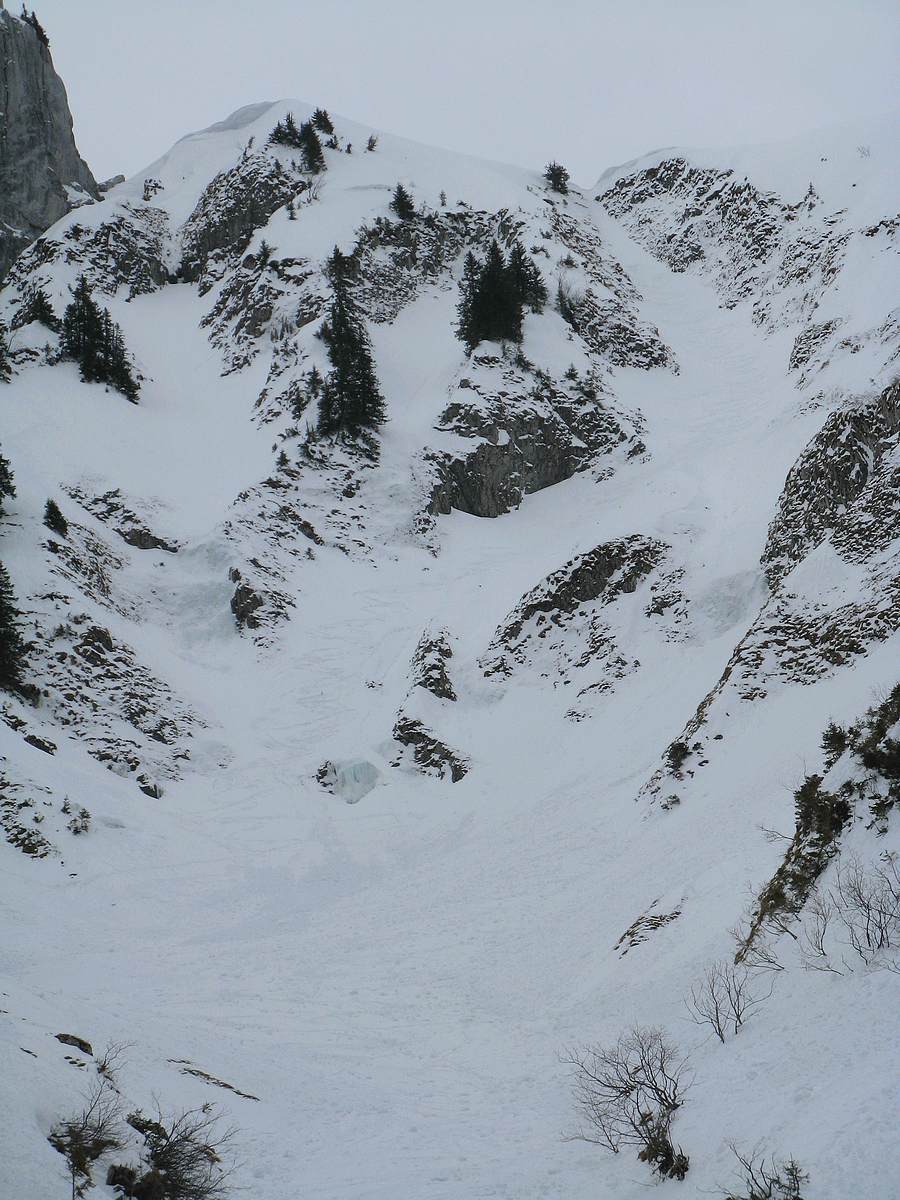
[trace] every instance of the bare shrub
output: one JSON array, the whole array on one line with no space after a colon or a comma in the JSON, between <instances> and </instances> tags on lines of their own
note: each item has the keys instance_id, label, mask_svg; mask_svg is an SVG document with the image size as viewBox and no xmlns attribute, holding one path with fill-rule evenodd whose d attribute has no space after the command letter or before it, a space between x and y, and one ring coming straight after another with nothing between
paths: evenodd
<instances>
[{"instance_id":1,"label":"bare shrub","mask_svg":"<svg viewBox=\"0 0 900 1200\"><path fill-rule=\"evenodd\" d=\"M566 1051L561 1060L572 1067L575 1104L581 1119L581 1127L571 1138L600 1145L615 1154L628 1145L639 1147L638 1157L663 1177L684 1179L690 1160L671 1140L671 1126L674 1115L683 1103L687 1085L687 1062L661 1029L636 1026L621 1035L613 1046L589 1046Z\"/></svg>"},{"instance_id":2,"label":"bare shrub","mask_svg":"<svg viewBox=\"0 0 900 1200\"><path fill-rule=\"evenodd\" d=\"M834 921L836 911L828 893L815 889L807 906L807 916L800 935L800 952L802 965L806 969L833 973L844 974L832 964L828 949L828 935Z\"/></svg>"},{"instance_id":3,"label":"bare shrub","mask_svg":"<svg viewBox=\"0 0 900 1200\"><path fill-rule=\"evenodd\" d=\"M147 1200L223 1200L231 1190L228 1181L235 1166L222 1160L231 1148L236 1131L231 1127L221 1128L221 1118L212 1105L206 1104L201 1107L166 1118L157 1104L155 1118L148 1118L138 1111L129 1115L127 1121L145 1140L144 1171L134 1186L133 1194Z\"/></svg>"},{"instance_id":4,"label":"bare shrub","mask_svg":"<svg viewBox=\"0 0 900 1200\"><path fill-rule=\"evenodd\" d=\"M900 947L900 867L894 855L884 854L878 864L867 870L858 858L852 857L837 866L835 885L829 894L851 946L865 963L869 964L884 951Z\"/></svg>"},{"instance_id":5,"label":"bare shrub","mask_svg":"<svg viewBox=\"0 0 900 1200\"><path fill-rule=\"evenodd\" d=\"M717 961L707 968L701 981L694 985L685 999L685 1004L692 1019L699 1025L709 1025L723 1044L729 1029L736 1035L744 1022L756 1008L771 996L774 983L764 995L755 985L755 976L746 966L724 961Z\"/></svg>"},{"instance_id":6,"label":"bare shrub","mask_svg":"<svg viewBox=\"0 0 900 1200\"><path fill-rule=\"evenodd\" d=\"M125 1052L134 1044L129 1042L119 1042L109 1041L102 1054L96 1061L96 1071L114 1090L118 1090L118 1074L125 1064L124 1060Z\"/></svg>"},{"instance_id":7,"label":"bare shrub","mask_svg":"<svg viewBox=\"0 0 900 1200\"><path fill-rule=\"evenodd\" d=\"M752 929L748 930L745 926L738 924L729 931L736 944L735 962L760 971L765 970L776 972L784 970L784 967L778 959L772 946L761 934L754 935Z\"/></svg>"},{"instance_id":8,"label":"bare shrub","mask_svg":"<svg viewBox=\"0 0 900 1200\"><path fill-rule=\"evenodd\" d=\"M768 1163L758 1147L748 1154L739 1151L733 1144L731 1148L739 1163L741 1179L740 1192L728 1190L721 1193L725 1200L804 1200L800 1189L810 1178L792 1158L779 1162L773 1157Z\"/></svg>"},{"instance_id":9,"label":"bare shrub","mask_svg":"<svg viewBox=\"0 0 900 1200\"><path fill-rule=\"evenodd\" d=\"M54 1125L47 1140L66 1160L71 1186L72 1200L83 1197L93 1185L91 1167L105 1152L122 1147L121 1117L117 1096L104 1080L98 1080L88 1095L84 1109L77 1116L61 1121Z\"/></svg>"}]
</instances>

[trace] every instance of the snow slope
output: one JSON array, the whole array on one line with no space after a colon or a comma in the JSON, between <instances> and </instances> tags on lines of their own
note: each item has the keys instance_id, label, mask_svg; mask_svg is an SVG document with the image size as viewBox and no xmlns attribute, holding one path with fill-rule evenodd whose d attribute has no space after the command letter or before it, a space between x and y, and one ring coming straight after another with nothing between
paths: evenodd
<instances>
[{"instance_id":1,"label":"snow slope","mask_svg":"<svg viewBox=\"0 0 900 1200\"><path fill-rule=\"evenodd\" d=\"M803 969L792 930L774 938L781 963L769 1001L724 1046L688 1019L682 998L710 963L735 954L731 934L785 853L762 829L793 832L793 790L822 764L819 737L830 719L849 725L898 682L896 439L888 428L856 491L783 579L768 580L762 560L790 470L831 414L851 413L891 384L896 270L890 267L890 222L898 148L883 129L814 138L802 152L763 149L716 156L667 151L606 174L592 196L547 194L539 176L380 136L375 152L364 151L368 128L335 118L341 141L313 198L285 152L259 150L278 117L310 108L286 102L249 108L181 143L98 205L70 214L19 260L1 300L11 317L30 283L44 284L59 307L84 269L121 326L145 379L138 407L45 359L46 330L16 329L16 376L2 391L2 445L19 491L0 524L0 550L26 617L41 705L4 699L2 799L50 843L44 858L1 843L4 925L0 1036L7 1103L0 1192L41 1200L64 1194L63 1161L45 1140L53 1120L77 1107L94 1064L53 1039L57 1032L130 1043L120 1083L128 1109L221 1103L239 1130L239 1183L256 1200L306 1193L327 1200L640 1197L654 1178L635 1156L561 1138L576 1125L563 1048L613 1039L633 1022L664 1026L690 1058L694 1081L674 1132L692 1160L687 1180L661 1182L664 1192L699 1197L734 1182L730 1142L800 1160L815 1200L890 1196L896 1180L897 974L859 964L840 975ZM314 336L328 293L321 266L335 244L360 253L360 284L389 415L376 465L341 447L308 442L289 400L324 350ZM469 361L451 332L463 251L519 229L553 292L559 275L583 294L583 325L572 330L552 308L526 319L525 366L491 346ZM681 186L648 197L645 172L674 157L701 171L746 173L771 208L799 203L809 175L823 202L802 216L804 238L829 237L835 205L848 232L837 272L788 271L789 233L760 242L758 201L698 204L702 255L681 263L660 245L687 244ZM225 210L251 169L256 189L287 175L298 188L296 221L281 202L252 230L186 272L181 265L210 181L226 172L216 203ZM451 478L476 484L494 475L507 490L495 516L430 503ZM402 229L368 236L400 179L422 204L411 261ZM819 306L844 323L810 373L799 379L790 356ZM895 819L879 837L860 802L844 843L867 862L898 848ZM619 564L590 598L570 602L574 563L593 553ZM887 535L858 553L840 551L841 522L858 509ZM438 747L427 769L395 734L399 713L419 721ZM424 685L419 650L439 641L454 699ZM52 549L40 515L52 494L72 523L67 547ZM261 597L258 623L237 627L231 606L238 577ZM665 768L665 749L686 730L705 747L677 774ZM564 451L573 461L549 486L522 485L525 472ZM855 650L802 625L813 613L854 631ZM74 837L60 808L65 798L90 810L90 831ZM175 548L139 548L121 535L138 527ZM461 779L439 768L443 748L466 762ZM565 373L570 363L596 390L586 401ZM182 1071L191 1063L247 1097ZM532 596L547 602L507 633ZM264 238L280 271L259 266ZM26 732L52 741L54 754L26 742Z\"/></svg>"}]
</instances>

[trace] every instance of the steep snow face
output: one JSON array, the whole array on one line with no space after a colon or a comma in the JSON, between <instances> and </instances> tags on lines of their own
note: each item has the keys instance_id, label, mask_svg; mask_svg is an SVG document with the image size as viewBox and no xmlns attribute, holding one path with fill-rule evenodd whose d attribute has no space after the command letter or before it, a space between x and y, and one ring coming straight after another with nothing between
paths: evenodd
<instances>
[{"instance_id":1,"label":"steep snow face","mask_svg":"<svg viewBox=\"0 0 900 1200\"><path fill-rule=\"evenodd\" d=\"M240 1183L261 1200L305 1190L323 1198L640 1197L653 1177L637 1157L559 1138L577 1125L562 1049L615 1038L634 1024L663 1026L689 1057L694 1080L672 1134L691 1158L686 1195L736 1184L729 1142L801 1161L822 1200L888 1195L899 1168L891 1118L897 1068L895 947L859 948L838 917L817 943L816 914L857 865L870 880L896 849L900 553L894 265L896 145L881 128L719 156L669 150L606 174L593 195L550 193L538 175L415 145L337 118L324 174L310 177L292 150L266 144L275 122L309 105L255 104L182 141L144 172L54 226L17 260L0 301L12 333L13 378L3 389L2 443L18 488L0 521L0 548L22 610L36 704L6 694L0 706L0 858L9 923L2 975L4 1075L17 1094L0 1189L41 1200L59 1195L64 1163L45 1137L95 1077L95 1056L55 1041L56 1033L131 1044L118 1082L127 1111L220 1102L239 1131ZM332 294L324 264L336 244L353 262L352 294L366 317L388 414L375 459L353 444L316 439L311 368L329 369L318 331ZM453 331L464 255L520 239L541 270L552 300L526 317L521 348L484 343L468 358ZM43 287L59 314L81 273L120 325L143 378L138 406L55 361L56 334L26 317L32 289ZM738 955L752 966L762 1004L725 1044L689 1020L682 1001L709 966ZM397 181L414 195L416 216L400 222L388 207ZM41 524L48 495L69 519L65 537ZM136 1159L137 1134L118 1158Z\"/></svg>"}]
</instances>

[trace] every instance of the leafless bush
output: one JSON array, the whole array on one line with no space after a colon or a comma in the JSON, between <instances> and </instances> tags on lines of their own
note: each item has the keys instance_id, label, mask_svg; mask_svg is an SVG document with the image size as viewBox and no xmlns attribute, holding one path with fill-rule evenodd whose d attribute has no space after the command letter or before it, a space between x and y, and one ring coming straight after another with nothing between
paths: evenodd
<instances>
[{"instance_id":1,"label":"leafless bush","mask_svg":"<svg viewBox=\"0 0 900 1200\"><path fill-rule=\"evenodd\" d=\"M233 1128L221 1128L219 1115L211 1104L166 1118L157 1104L156 1118L148 1118L139 1112L129 1114L128 1123L143 1136L145 1144L144 1164L146 1169L135 1185L134 1195L154 1200L223 1200L230 1190L228 1181L234 1169L234 1165L223 1162L223 1157L230 1151L236 1132Z\"/></svg>"},{"instance_id":2,"label":"leafless bush","mask_svg":"<svg viewBox=\"0 0 900 1200\"><path fill-rule=\"evenodd\" d=\"M124 1065L124 1057L127 1050L131 1047L132 1043L128 1042L119 1042L109 1041L102 1054L96 1061L96 1071L114 1090L118 1090L118 1074Z\"/></svg>"},{"instance_id":3,"label":"leafless bush","mask_svg":"<svg viewBox=\"0 0 900 1200\"><path fill-rule=\"evenodd\" d=\"M835 907L828 894L817 889L813 893L807 907L807 914L800 936L800 950L802 965L806 969L840 974L844 974L832 964L828 949L828 934L833 924L835 913Z\"/></svg>"},{"instance_id":4,"label":"leafless bush","mask_svg":"<svg viewBox=\"0 0 900 1200\"><path fill-rule=\"evenodd\" d=\"M784 970L771 945L763 937L739 924L730 930L737 947L734 961L751 969L772 971L776 972Z\"/></svg>"},{"instance_id":5,"label":"leafless bush","mask_svg":"<svg viewBox=\"0 0 900 1200\"><path fill-rule=\"evenodd\" d=\"M109 1150L118 1149L122 1146L121 1116L116 1095L104 1080L98 1080L88 1095L84 1109L77 1116L58 1122L51 1130L47 1140L66 1159L71 1185L72 1200L82 1197L93 1184L91 1169L93 1163Z\"/></svg>"},{"instance_id":6,"label":"leafless bush","mask_svg":"<svg viewBox=\"0 0 900 1200\"><path fill-rule=\"evenodd\" d=\"M721 1193L725 1200L804 1200L800 1189L809 1179L808 1174L803 1171L793 1158L779 1162L773 1157L768 1163L758 1147L748 1154L739 1151L733 1144L731 1148L739 1163L741 1178L741 1192L729 1190Z\"/></svg>"},{"instance_id":7,"label":"leafless bush","mask_svg":"<svg viewBox=\"0 0 900 1200\"><path fill-rule=\"evenodd\" d=\"M685 999L685 1004L692 1019L699 1025L709 1025L724 1045L729 1028L736 1035L744 1022L756 1008L771 996L774 983L764 995L755 984L754 974L744 965L736 965L727 961L717 961L707 968L701 981L694 985Z\"/></svg>"},{"instance_id":8,"label":"leafless bush","mask_svg":"<svg viewBox=\"0 0 900 1200\"><path fill-rule=\"evenodd\" d=\"M835 884L828 895L851 946L865 963L869 964L883 952L900 947L900 868L896 856L885 853L878 864L868 869L854 856L837 866Z\"/></svg>"},{"instance_id":9,"label":"leafless bush","mask_svg":"<svg viewBox=\"0 0 900 1200\"><path fill-rule=\"evenodd\" d=\"M600 1145L615 1154L624 1146L639 1146L638 1156L662 1176L683 1179L688 1169L689 1159L671 1140L671 1124L675 1113L681 1107L688 1084L686 1061L661 1029L636 1026L621 1035L613 1046L590 1046L564 1052L561 1060L572 1067L575 1104L581 1118L581 1128L571 1137Z\"/></svg>"}]
</instances>

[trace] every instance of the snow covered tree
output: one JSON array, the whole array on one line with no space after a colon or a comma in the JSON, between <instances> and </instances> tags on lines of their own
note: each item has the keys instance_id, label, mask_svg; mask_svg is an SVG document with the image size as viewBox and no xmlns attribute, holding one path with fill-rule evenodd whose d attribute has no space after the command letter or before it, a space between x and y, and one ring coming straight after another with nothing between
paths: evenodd
<instances>
[{"instance_id":1,"label":"snow covered tree","mask_svg":"<svg viewBox=\"0 0 900 1200\"><path fill-rule=\"evenodd\" d=\"M382 424L385 419L384 401L377 382L368 333L349 292L346 275L337 273L332 276L333 298L328 317L321 328L320 335L326 346L332 368L321 387L319 432L323 434L345 434L353 437Z\"/></svg>"},{"instance_id":2,"label":"snow covered tree","mask_svg":"<svg viewBox=\"0 0 900 1200\"><path fill-rule=\"evenodd\" d=\"M50 497L45 504L43 521L44 525L52 531L65 538L68 532L68 524L61 510L54 500Z\"/></svg>"},{"instance_id":3,"label":"snow covered tree","mask_svg":"<svg viewBox=\"0 0 900 1200\"><path fill-rule=\"evenodd\" d=\"M568 190L568 185L570 176L568 170L560 164L552 160L545 169L544 176L553 191L563 194L567 194Z\"/></svg>"},{"instance_id":4,"label":"snow covered tree","mask_svg":"<svg viewBox=\"0 0 900 1200\"><path fill-rule=\"evenodd\" d=\"M508 267L513 284L520 303L537 313L541 313L548 297L547 289L540 271L534 262L527 254L521 241L517 239L510 252Z\"/></svg>"},{"instance_id":5,"label":"snow covered tree","mask_svg":"<svg viewBox=\"0 0 900 1200\"><path fill-rule=\"evenodd\" d=\"M18 690L21 686L24 666L25 648L17 623L19 615L10 578L5 568L0 562L0 690Z\"/></svg>"},{"instance_id":6,"label":"snow covered tree","mask_svg":"<svg viewBox=\"0 0 900 1200\"><path fill-rule=\"evenodd\" d=\"M314 127L319 131L329 135L334 134L334 125L326 109L320 108L316 108L311 119Z\"/></svg>"},{"instance_id":7,"label":"snow covered tree","mask_svg":"<svg viewBox=\"0 0 900 1200\"><path fill-rule=\"evenodd\" d=\"M10 498L15 497L16 491L14 484L14 476L9 462L0 452L0 516L3 516L3 509L4 497Z\"/></svg>"},{"instance_id":8,"label":"snow covered tree","mask_svg":"<svg viewBox=\"0 0 900 1200\"><path fill-rule=\"evenodd\" d=\"M509 341L517 343L522 339L522 303L514 277L498 243L494 240L490 246L484 263L479 265L470 253L464 265L458 314L457 336L465 343L470 352L482 341Z\"/></svg>"},{"instance_id":9,"label":"snow covered tree","mask_svg":"<svg viewBox=\"0 0 900 1200\"><path fill-rule=\"evenodd\" d=\"M407 221L412 219L415 215L415 206L411 194L406 190L402 184L398 182L394 191L390 204L390 209L402 220Z\"/></svg>"},{"instance_id":10,"label":"snow covered tree","mask_svg":"<svg viewBox=\"0 0 900 1200\"><path fill-rule=\"evenodd\" d=\"M62 325L61 348L63 356L79 363L82 379L86 382L97 382L109 384L132 401L137 401L139 387L133 375L121 331L106 309L101 309L94 300L86 279L83 275L77 283L71 302L65 311Z\"/></svg>"}]
</instances>

